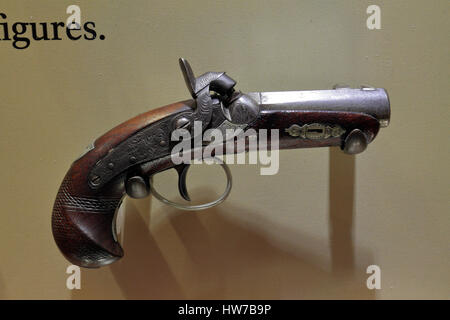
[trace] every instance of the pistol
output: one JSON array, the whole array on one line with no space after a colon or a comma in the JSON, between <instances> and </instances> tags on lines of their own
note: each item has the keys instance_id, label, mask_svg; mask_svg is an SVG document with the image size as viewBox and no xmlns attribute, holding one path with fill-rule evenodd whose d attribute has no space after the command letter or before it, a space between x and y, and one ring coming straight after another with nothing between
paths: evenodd
<instances>
[{"instance_id":1,"label":"pistol","mask_svg":"<svg viewBox=\"0 0 450 320\"><path fill-rule=\"evenodd\" d=\"M191 133L191 149L183 153L193 159L205 156L200 152L214 143L216 147L210 156L215 157L228 153L228 148L217 148L218 144L224 146L235 138L230 138L225 134L223 139L202 140L201 134L209 130L217 130L224 133L232 129L242 133L251 132L243 149L233 148L234 153L248 151L250 136L258 138L260 130L278 130L278 149L285 149L338 146L347 154L361 153L377 135L380 127L387 127L390 119L390 103L386 89L369 87L354 88L338 87L328 90L243 93L235 89L236 82L224 72L208 72L196 77L187 61L181 57L179 63L187 86L192 98L143 113L113 128L95 140L78 159L74 161L63 179L55 200L52 215L52 230L55 242L64 256L72 263L81 267L94 268L107 265L121 258L124 253L116 235L115 216L125 195L135 198L142 198L151 194L168 205L187 210L201 210L218 204L225 200L231 189L231 172L224 162L220 163L225 171L228 181L225 193L215 201L201 205L191 206L173 202L160 195L153 186L152 177L165 170L175 169L179 174L178 189L183 199L190 200L186 186L186 174L190 163L174 161L174 145L173 136L175 132ZM195 133L195 128L200 128L200 132Z\"/></svg>"}]
</instances>

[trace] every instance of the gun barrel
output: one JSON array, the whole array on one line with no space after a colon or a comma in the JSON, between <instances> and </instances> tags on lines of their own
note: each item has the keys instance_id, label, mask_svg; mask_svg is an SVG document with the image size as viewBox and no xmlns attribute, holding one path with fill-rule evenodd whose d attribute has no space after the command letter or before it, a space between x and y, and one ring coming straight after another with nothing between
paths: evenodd
<instances>
[{"instance_id":1,"label":"gun barrel","mask_svg":"<svg viewBox=\"0 0 450 320\"><path fill-rule=\"evenodd\" d=\"M254 92L247 94L251 97L260 105L261 110L280 110L284 109L288 110L329 111L342 111L364 113L372 116L378 120L381 127L387 127L390 120L390 104L388 95L385 89L381 88L374 88L364 87L359 89L343 88L328 90L296 91L272 92Z\"/></svg>"}]
</instances>

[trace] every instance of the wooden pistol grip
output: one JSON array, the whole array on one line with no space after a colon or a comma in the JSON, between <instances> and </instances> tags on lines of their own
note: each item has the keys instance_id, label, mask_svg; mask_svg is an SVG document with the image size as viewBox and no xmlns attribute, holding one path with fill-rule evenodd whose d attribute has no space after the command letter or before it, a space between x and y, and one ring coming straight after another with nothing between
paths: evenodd
<instances>
[{"instance_id":1,"label":"wooden pistol grip","mask_svg":"<svg viewBox=\"0 0 450 320\"><path fill-rule=\"evenodd\" d=\"M57 194L52 213L52 229L55 242L64 256L73 264L84 267L93 268L109 264L115 261L123 256L123 249L116 239L114 223L115 214L125 194L124 181L126 173L121 173L104 186L96 190L92 189L89 185L88 180L89 173L95 164L106 155L113 148L134 134L157 121L175 113L192 110L192 100L187 100L156 109L137 116L117 126L96 140L92 149L74 162L65 176Z\"/></svg>"}]
</instances>

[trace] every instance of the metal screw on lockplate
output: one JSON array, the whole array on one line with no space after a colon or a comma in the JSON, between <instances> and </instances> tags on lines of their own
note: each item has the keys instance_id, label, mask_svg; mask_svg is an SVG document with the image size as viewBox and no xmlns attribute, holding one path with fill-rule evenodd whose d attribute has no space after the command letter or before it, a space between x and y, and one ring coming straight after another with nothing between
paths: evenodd
<instances>
[{"instance_id":1,"label":"metal screw on lockplate","mask_svg":"<svg viewBox=\"0 0 450 320\"><path fill-rule=\"evenodd\" d=\"M96 175L92 176L91 175L90 181L92 185L96 185L100 184L101 179L100 176Z\"/></svg>"},{"instance_id":2,"label":"metal screw on lockplate","mask_svg":"<svg viewBox=\"0 0 450 320\"><path fill-rule=\"evenodd\" d=\"M186 117L181 117L177 119L174 124L174 130L177 129L186 129L188 130L190 126L190 120Z\"/></svg>"}]
</instances>

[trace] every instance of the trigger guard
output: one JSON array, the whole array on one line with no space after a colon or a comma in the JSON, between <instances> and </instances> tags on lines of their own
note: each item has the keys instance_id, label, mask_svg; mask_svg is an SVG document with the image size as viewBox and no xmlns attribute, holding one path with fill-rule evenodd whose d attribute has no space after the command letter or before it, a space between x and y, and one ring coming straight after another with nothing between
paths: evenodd
<instances>
[{"instance_id":1,"label":"trigger guard","mask_svg":"<svg viewBox=\"0 0 450 320\"><path fill-rule=\"evenodd\" d=\"M231 190L232 186L232 177L231 172L227 164L221 161L220 165L224 171L226 175L227 179L227 185L222 195L217 199L213 201L198 205L186 205L169 200L157 192L153 186L153 176L150 177L150 193L157 199L163 203L181 210L189 211L193 211L204 210L216 206L224 201L228 196Z\"/></svg>"}]
</instances>

